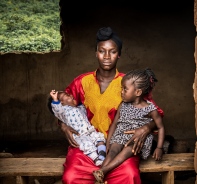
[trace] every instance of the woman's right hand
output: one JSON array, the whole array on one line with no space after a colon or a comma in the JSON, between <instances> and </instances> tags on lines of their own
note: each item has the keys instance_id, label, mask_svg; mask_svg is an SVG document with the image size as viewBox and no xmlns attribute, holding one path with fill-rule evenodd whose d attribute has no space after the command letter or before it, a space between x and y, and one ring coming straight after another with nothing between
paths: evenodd
<instances>
[{"instance_id":1,"label":"woman's right hand","mask_svg":"<svg viewBox=\"0 0 197 184\"><path fill-rule=\"evenodd\" d=\"M73 137L73 133L77 135L79 135L79 133L71 127L66 125L66 124L61 122L60 125L61 129L63 132L70 145L74 147L79 147L78 143L77 143Z\"/></svg>"}]
</instances>

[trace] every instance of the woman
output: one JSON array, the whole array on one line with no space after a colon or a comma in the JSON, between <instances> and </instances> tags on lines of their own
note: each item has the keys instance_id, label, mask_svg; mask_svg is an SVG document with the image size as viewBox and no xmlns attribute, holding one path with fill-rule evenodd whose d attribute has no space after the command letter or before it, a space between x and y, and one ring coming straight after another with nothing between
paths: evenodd
<instances>
[{"instance_id":1,"label":"woman","mask_svg":"<svg viewBox=\"0 0 197 184\"><path fill-rule=\"evenodd\" d=\"M98 29L96 43L96 55L99 65L97 70L83 74L75 78L65 90L68 93L73 95L78 104L83 103L87 110L88 119L91 123L98 131L103 133L107 138L108 131L116 113L118 107L121 101L121 80L124 74L119 72L116 67L118 61L121 55L122 42L118 36L113 31L109 26ZM93 184L95 180L92 172L99 169L90 158L84 155L82 151L80 151L77 144L72 135L73 133L78 134L75 130L61 122L60 124L61 128L70 144L64 165L64 171L62 179L64 184ZM146 136L155 128L155 123L152 122L134 131L130 131L127 133L135 133L130 141L134 141L134 145L133 148L135 156L128 159L115 169L106 175L105 180L109 184L118 184L122 183L126 184L141 184L139 168L139 156L136 155L141 149ZM162 110L158 108L158 110L162 116L163 114ZM149 95L149 100L152 101L150 97L152 95Z\"/></svg>"}]
</instances>

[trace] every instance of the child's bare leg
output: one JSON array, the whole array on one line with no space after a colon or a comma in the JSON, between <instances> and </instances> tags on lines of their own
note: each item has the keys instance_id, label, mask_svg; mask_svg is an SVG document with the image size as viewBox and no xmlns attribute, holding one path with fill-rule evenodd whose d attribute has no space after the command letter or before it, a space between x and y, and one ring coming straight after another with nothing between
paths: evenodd
<instances>
[{"instance_id":1,"label":"child's bare leg","mask_svg":"<svg viewBox=\"0 0 197 184\"><path fill-rule=\"evenodd\" d=\"M132 151L132 145L129 145L129 146L122 148L124 149L115 156L115 153L114 156L116 157L112 157L115 159L111 159L109 162L105 163L106 164L102 166L100 170L102 170L102 171L104 175L110 171L117 167L121 164L127 159L134 155Z\"/></svg>"},{"instance_id":2,"label":"child's bare leg","mask_svg":"<svg viewBox=\"0 0 197 184\"><path fill-rule=\"evenodd\" d=\"M109 163L112 161L110 160L113 160L116 156L117 155L120 153L123 147L124 146L116 143L113 143L110 148L110 150L107 155L101 167L101 169L94 171L93 170L93 174L97 182L103 183L104 181L103 182L104 176L104 172L103 174L102 167L103 167Z\"/></svg>"},{"instance_id":3,"label":"child's bare leg","mask_svg":"<svg viewBox=\"0 0 197 184\"><path fill-rule=\"evenodd\" d=\"M101 167L101 169L106 165L112 161L110 160L113 160L122 150L124 146L124 145L119 144L115 143L111 144L111 146L109 152L108 152L106 157Z\"/></svg>"}]
</instances>

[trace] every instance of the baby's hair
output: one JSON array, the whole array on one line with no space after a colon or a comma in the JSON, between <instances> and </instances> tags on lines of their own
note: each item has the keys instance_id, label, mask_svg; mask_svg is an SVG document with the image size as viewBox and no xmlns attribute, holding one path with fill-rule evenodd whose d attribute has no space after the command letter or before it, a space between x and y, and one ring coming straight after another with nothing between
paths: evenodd
<instances>
[{"instance_id":1,"label":"baby's hair","mask_svg":"<svg viewBox=\"0 0 197 184\"><path fill-rule=\"evenodd\" d=\"M65 93L65 91L64 91L58 91L57 96L59 100L60 94Z\"/></svg>"},{"instance_id":2,"label":"baby's hair","mask_svg":"<svg viewBox=\"0 0 197 184\"><path fill-rule=\"evenodd\" d=\"M53 112L51 104L53 100L52 97L49 97L47 102L47 106L50 112L54 115L54 112Z\"/></svg>"},{"instance_id":3,"label":"baby's hair","mask_svg":"<svg viewBox=\"0 0 197 184\"><path fill-rule=\"evenodd\" d=\"M64 93L66 92L64 91L58 91L59 94Z\"/></svg>"},{"instance_id":4,"label":"baby's hair","mask_svg":"<svg viewBox=\"0 0 197 184\"><path fill-rule=\"evenodd\" d=\"M141 89L142 91L142 96L146 95L150 93L154 87L156 82L158 82L154 73L150 68L145 68L147 69L139 69L133 70L127 73L126 74L123 78L122 80L128 80L132 79L133 82L132 82L135 86L136 89Z\"/></svg>"}]
</instances>

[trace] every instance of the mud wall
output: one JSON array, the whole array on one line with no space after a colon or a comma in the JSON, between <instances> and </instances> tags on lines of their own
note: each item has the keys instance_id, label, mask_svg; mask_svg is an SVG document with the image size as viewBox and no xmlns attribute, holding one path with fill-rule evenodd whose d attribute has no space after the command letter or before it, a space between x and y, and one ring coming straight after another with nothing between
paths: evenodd
<instances>
[{"instance_id":1,"label":"mud wall","mask_svg":"<svg viewBox=\"0 0 197 184\"><path fill-rule=\"evenodd\" d=\"M195 108L195 120L196 136L197 134L197 54L196 56L197 52L197 37L195 37L195 54L194 54L196 66L195 75L194 83L193 86L194 92ZM194 3L194 22L196 29L197 32L197 0L195 0ZM194 164L195 172L197 173L197 142L195 143L194 158ZM197 184L197 174L196 176L196 181L195 183Z\"/></svg>"},{"instance_id":2,"label":"mud wall","mask_svg":"<svg viewBox=\"0 0 197 184\"><path fill-rule=\"evenodd\" d=\"M123 1L122 4L107 4L104 6L93 6L89 9L85 6L78 8L72 4L68 7L63 1L60 1L61 7L61 15L64 22L61 32L64 36L62 51L43 54L29 53L16 54L12 53L0 55L0 84L1 88L0 93L0 141L13 140L40 140L62 139L63 137L56 123L56 119L51 115L47 107L47 102L50 90L55 89L60 90L65 88L73 78L82 73L97 69L97 61L95 57L95 35L98 28L105 26L111 26L123 40L123 46L122 55L119 61L118 66L119 71L126 72L134 68L139 68L150 67L155 73L159 81L153 93L154 100L164 111L164 122L166 129L166 134L172 135L176 139L196 140L195 125L195 105L193 95L193 86L196 66L194 57L195 33L193 6L193 1L187 1L182 4L173 5L169 3L161 6L156 4L134 4L130 5Z\"/></svg>"}]
</instances>

